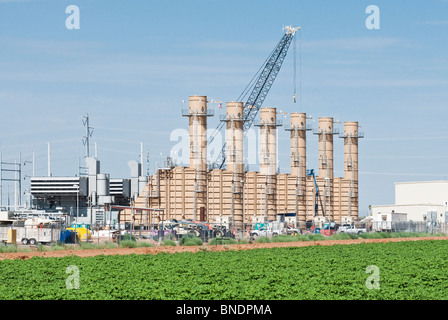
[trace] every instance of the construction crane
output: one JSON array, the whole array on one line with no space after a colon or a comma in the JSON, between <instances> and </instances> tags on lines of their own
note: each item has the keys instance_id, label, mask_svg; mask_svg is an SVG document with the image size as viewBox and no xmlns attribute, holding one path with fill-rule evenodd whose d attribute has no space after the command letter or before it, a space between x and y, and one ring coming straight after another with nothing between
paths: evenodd
<instances>
[{"instance_id":1,"label":"construction crane","mask_svg":"<svg viewBox=\"0 0 448 320\"><path fill-rule=\"evenodd\" d=\"M252 125L264 101L276 78L280 70L287 53L288 49L295 34L302 27L296 27L288 26L284 28L286 31L282 38L247 86L241 95L236 101L243 101L248 94L250 94L244 105L243 118L244 121L243 126L244 138ZM226 157L225 152L226 144L225 141L220 153L212 165L212 168L224 169ZM222 128L226 122L221 122L209 138L208 145L213 141L217 134Z\"/></svg>"},{"instance_id":2,"label":"construction crane","mask_svg":"<svg viewBox=\"0 0 448 320\"><path fill-rule=\"evenodd\" d=\"M318 202L320 201L323 216L325 216L324 205L323 207L322 201L320 196L316 179L314 169L307 170L307 176L313 176L314 181L315 185L315 201L314 216L315 218L318 214Z\"/></svg>"}]
</instances>

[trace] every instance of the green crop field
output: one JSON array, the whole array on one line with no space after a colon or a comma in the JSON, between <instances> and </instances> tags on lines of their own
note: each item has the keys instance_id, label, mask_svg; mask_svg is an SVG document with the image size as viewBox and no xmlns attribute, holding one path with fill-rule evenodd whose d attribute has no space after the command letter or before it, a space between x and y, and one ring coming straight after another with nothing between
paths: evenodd
<instances>
[{"instance_id":1,"label":"green crop field","mask_svg":"<svg viewBox=\"0 0 448 320\"><path fill-rule=\"evenodd\" d=\"M74 256L59 258L34 258L27 260L0 260L0 299L72 299L181 299L262 300L331 299L432 299L448 299L448 240L433 240L345 245L298 247L233 251L186 253L148 255L102 256L82 258ZM375 268L375 273L365 272Z\"/></svg>"}]
</instances>

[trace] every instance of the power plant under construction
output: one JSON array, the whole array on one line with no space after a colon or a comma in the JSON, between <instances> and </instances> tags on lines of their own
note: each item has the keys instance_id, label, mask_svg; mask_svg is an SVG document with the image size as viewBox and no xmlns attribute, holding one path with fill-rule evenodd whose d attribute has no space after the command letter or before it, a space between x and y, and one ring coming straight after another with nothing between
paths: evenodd
<instances>
[{"instance_id":1,"label":"power plant under construction","mask_svg":"<svg viewBox=\"0 0 448 320\"><path fill-rule=\"evenodd\" d=\"M319 152L319 166L317 175L306 167L306 132L312 130L307 123L307 115L303 113L290 113L290 125L285 126L285 130L290 131L290 153L291 173L277 173L277 131L281 124L277 119L277 108L260 108L260 120L255 125L260 127L259 171L245 171L243 162L244 142L244 102L227 102L225 115L222 120L226 126L225 142L226 168L210 168L207 164L207 118L212 115L207 108L207 96L189 96L189 109L182 114L189 118L190 162L188 167L173 165L158 169L149 179L146 186L131 206L136 208L123 210L121 214L122 221L145 221L152 218L150 212L138 209L145 208L163 210L164 215L157 214L157 220L166 219L205 221L212 223L224 223L238 229L242 229L248 224L282 220L304 228L328 222L334 222L339 224L356 222L358 217L358 139L364 137L358 130L358 122L345 122L341 135L334 127L334 120L330 117L319 118L318 127L312 133L318 136ZM333 137L336 133L344 140L344 177L334 177L333 156Z\"/></svg>"},{"instance_id":2,"label":"power plant under construction","mask_svg":"<svg viewBox=\"0 0 448 320\"><path fill-rule=\"evenodd\" d=\"M252 89L239 97L249 96L247 101L226 102L226 114L222 118L216 132L225 126L225 142L215 163L209 167L207 163L207 148L214 137L207 139L207 118L214 114L207 107L207 96L189 96L188 110L183 110L183 115L189 119L189 167L169 165L158 169L148 180L146 186L130 204L134 208L122 210L120 219L131 222L154 220L154 210L161 210L163 214L157 214L157 220L182 220L205 221L212 223L222 223L235 230L243 230L249 225L271 221L284 221L300 228L307 228L332 222L340 224L358 221L358 139L363 137L356 122L345 122L343 132L339 136L344 139L344 177L334 177L333 156L333 136L340 133L334 127L334 120L330 117L319 118L318 127L312 131L319 138L319 165L316 177L315 170L306 168L306 135L312 128L307 123L307 115L303 113L290 113L290 124L283 128L290 132L290 173L277 173L277 129L283 125L277 119L277 108L260 108L281 67L294 36L302 28L289 26L278 44L247 88ZM259 128L259 172L245 170L244 157L244 142L248 130L253 124ZM254 120L259 112L259 121ZM294 91L294 103L297 98Z\"/></svg>"},{"instance_id":3,"label":"power plant under construction","mask_svg":"<svg viewBox=\"0 0 448 320\"><path fill-rule=\"evenodd\" d=\"M49 160L48 177L31 177L31 190L34 209L58 210L78 223L100 226L126 224L131 229L148 229L166 221L193 221L224 225L228 230L243 231L255 224L279 221L303 229L332 224L352 224L358 220L358 141L363 136L356 121L344 122L343 132L339 132L332 117L320 117L316 129L307 123L308 115L302 112L290 113L290 123L284 125L277 117L277 108L261 107L280 70L294 36L301 28L285 27L286 31L280 41L237 101L227 102L225 107L226 113L220 117L218 126L211 136L207 136L207 120L214 115L213 109L208 108L207 96L197 95L189 96L188 109L182 110L182 115L189 120L189 166L176 166L170 157L151 175L141 175L141 163L134 162L131 168L131 179L110 179L109 174L100 174L100 164L96 157L90 157L88 150L89 125L87 120L86 176L68 177L51 177ZM250 171L244 159L245 143L248 131L252 126L259 127L259 171ZM290 173L278 173L277 134L282 128L290 133ZM344 140L344 177L334 177L333 144L335 134ZM307 168L307 135L309 131L318 137L318 168ZM225 127L225 139L220 153L213 164L208 164L208 153L212 140ZM294 91L294 104L297 97ZM0 172L7 170L0 167ZM7 180L0 176L0 181Z\"/></svg>"}]
</instances>

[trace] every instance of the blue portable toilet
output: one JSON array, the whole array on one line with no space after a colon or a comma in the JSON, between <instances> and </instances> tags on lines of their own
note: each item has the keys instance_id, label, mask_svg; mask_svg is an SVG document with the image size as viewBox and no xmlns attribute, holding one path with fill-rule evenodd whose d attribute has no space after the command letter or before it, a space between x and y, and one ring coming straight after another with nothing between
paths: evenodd
<instances>
[{"instance_id":1,"label":"blue portable toilet","mask_svg":"<svg viewBox=\"0 0 448 320\"><path fill-rule=\"evenodd\" d=\"M60 238L60 242L63 243L75 243L76 236L76 232L75 232L71 230L61 230Z\"/></svg>"}]
</instances>

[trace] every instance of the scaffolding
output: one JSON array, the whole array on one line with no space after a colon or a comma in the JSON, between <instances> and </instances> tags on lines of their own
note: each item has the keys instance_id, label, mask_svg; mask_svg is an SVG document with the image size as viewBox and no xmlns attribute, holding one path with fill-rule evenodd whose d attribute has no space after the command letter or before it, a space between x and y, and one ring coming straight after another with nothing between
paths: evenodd
<instances>
[{"instance_id":1,"label":"scaffolding","mask_svg":"<svg viewBox=\"0 0 448 320\"><path fill-rule=\"evenodd\" d=\"M206 205L207 183L207 158L206 145L207 141L205 136L206 132L206 117L213 116L214 114L213 110L204 108L199 110L197 109L190 108L187 110L183 110L182 113L184 117L189 117L190 119L191 136L190 147L190 167L195 168L193 199L193 219L197 221L198 202L198 198L202 199L202 203ZM201 207L201 216L205 216L203 210L206 207Z\"/></svg>"},{"instance_id":2,"label":"scaffolding","mask_svg":"<svg viewBox=\"0 0 448 320\"><path fill-rule=\"evenodd\" d=\"M332 147L333 140L332 136L339 134L339 129L333 128L330 130L319 128L314 130L315 135L321 136L321 140L323 148L322 151L322 156L320 160L320 168L318 168L323 170L324 190L323 194L325 201L324 205L326 209L327 217L331 222L332 218L332 195L333 173L333 163L329 163L330 159L328 159L327 151L331 152L334 150L327 150L327 143L330 143ZM321 171L319 171L319 176L321 176ZM331 141L329 138L331 137Z\"/></svg>"},{"instance_id":3,"label":"scaffolding","mask_svg":"<svg viewBox=\"0 0 448 320\"><path fill-rule=\"evenodd\" d=\"M358 169L356 164L356 169L353 159L353 155L352 146L357 144L357 139L355 144L353 140L356 139L363 138L365 134L357 132L345 132L338 137L343 138L346 143L348 151L346 157L346 168L345 170L349 172L349 189L347 195L347 209L348 217L352 217L352 203L356 204L358 197L358 189L355 184L357 180L355 173Z\"/></svg>"},{"instance_id":4,"label":"scaffolding","mask_svg":"<svg viewBox=\"0 0 448 320\"><path fill-rule=\"evenodd\" d=\"M268 205L270 202L276 212L276 192L277 186L276 149L277 145L276 141L270 141L269 138L277 138L276 134L272 137L271 130L276 133L277 127L281 126L283 125L281 120L264 118L263 115L260 115L260 120L254 124L255 126L260 128L260 173L266 175L265 186L265 206L264 215L265 219L269 219L269 213ZM274 114L276 114L275 109L272 109ZM264 116L267 117L269 113Z\"/></svg>"},{"instance_id":5,"label":"scaffolding","mask_svg":"<svg viewBox=\"0 0 448 320\"><path fill-rule=\"evenodd\" d=\"M298 171L296 176L295 203L295 211L297 218L299 215L299 201L300 199L303 203L306 199L306 154L302 156L299 151L299 139L301 134L303 139L304 139L306 144L306 131L311 131L312 129L311 125L302 124L293 124L285 126L285 131L290 131L291 133L292 144L291 147L291 167L297 167ZM305 210L305 221L306 219L306 208Z\"/></svg>"},{"instance_id":6,"label":"scaffolding","mask_svg":"<svg viewBox=\"0 0 448 320\"><path fill-rule=\"evenodd\" d=\"M243 201L244 175L243 152L243 126L245 121L243 117L243 113L238 113L234 114L228 113L220 117L220 122L226 123L226 127L229 133L226 139L226 150L227 158L226 169L232 171L231 192L231 224L235 226L235 214L236 210L235 202L239 202L240 206L239 207L240 211L244 209ZM237 134L237 130L241 130L240 134Z\"/></svg>"}]
</instances>

